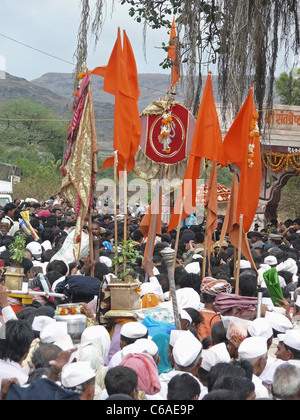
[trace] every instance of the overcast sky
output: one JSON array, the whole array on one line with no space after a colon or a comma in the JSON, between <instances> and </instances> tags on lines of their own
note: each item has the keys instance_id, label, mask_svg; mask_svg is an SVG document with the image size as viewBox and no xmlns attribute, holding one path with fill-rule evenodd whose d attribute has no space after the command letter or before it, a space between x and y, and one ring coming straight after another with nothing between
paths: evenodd
<instances>
[{"instance_id":1,"label":"overcast sky","mask_svg":"<svg viewBox=\"0 0 300 420\"><path fill-rule=\"evenodd\" d=\"M76 64L73 57L77 44L77 35L80 22L80 4L78 0L1 0L0 27L0 70L4 70L14 76L22 77L30 81L49 72L55 72L72 73ZM112 15L111 12L112 0L107 0L107 14L104 26L96 51L94 51L94 40L89 38L90 49L88 59L88 67L92 69L98 66L106 65L116 40L118 27L126 31L133 48L139 73L169 73L170 71L165 71L158 65L164 60L166 53L160 49L162 42L168 42L170 36L166 30L147 30L147 62L144 57L143 38L143 25L139 24L129 17L127 11L128 7L119 5ZM59 60L36 51L36 49L66 61ZM90 0L91 8L95 5L95 0ZM20 43L33 47L29 48Z\"/></svg>"},{"instance_id":2,"label":"overcast sky","mask_svg":"<svg viewBox=\"0 0 300 420\"><path fill-rule=\"evenodd\" d=\"M77 45L77 35L80 22L80 5L79 0L1 0L0 27L0 71L4 70L14 76L22 77L30 81L49 72L55 72L72 73L75 67L73 56ZM87 63L90 70L98 66L106 65L117 37L118 28L125 29L133 47L139 73L163 73L170 74L170 70L163 70L159 65L166 57L166 53L160 48L163 42L168 43L169 35L165 29L155 30L148 29L146 46L147 62L144 56L143 25L136 22L127 14L128 6L117 6L117 10L111 15L112 0L107 0L107 14L104 27L95 52L93 39L89 40L90 49ZM283 60L279 59L277 75L286 70L282 65ZM43 54L34 49L40 50L62 60ZM96 0L90 0L91 9L95 4ZM20 44L27 44L30 48ZM215 70L211 68L213 75Z\"/></svg>"}]
</instances>

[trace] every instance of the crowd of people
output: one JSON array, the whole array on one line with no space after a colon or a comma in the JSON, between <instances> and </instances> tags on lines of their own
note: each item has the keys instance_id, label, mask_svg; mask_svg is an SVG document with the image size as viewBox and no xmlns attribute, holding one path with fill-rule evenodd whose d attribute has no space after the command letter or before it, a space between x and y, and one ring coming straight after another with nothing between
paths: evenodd
<instances>
[{"instance_id":1,"label":"crowd of people","mask_svg":"<svg viewBox=\"0 0 300 420\"><path fill-rule=\"evenodd\" d=\"M220 243L221 217L213 237L214 242L204 265L205 221L187 226L184 222L180 231L174 274L176 301L176 310L173 304L169 277L170 273L162 255L164 248L175 247L177 231L168 232L167 226L163 224L161 234L156 236L153 257L143 256L147 239L143 235L139 225L146 211L138 206L129 209L125 224L123 214L112 214L107 203L99 206L95 203L91 217L91 226L85 226L93 235L93 253L88 249L78 262L70 259L68 240L76 226L76 212L60 194L56 194L43 204L32 198L18 199L1 209L0 222L0 399L5 400L177 400L300 400L300 283L299 279L300 219L288 220L282 223L275 219L264 226L254 225L253 230L247 234L254 264L244 258L239 261L228 236ZM131 274L141 284L138 290L139 308L132 313L113 317L105 316L111 310L109 282L116 279L114 241L117 236L119 245L124 238L131 241L138 256L130 266ZM5 270L12 264L12 245L20 234L25 235L26 250L21 264L24 270L22 290L36 293L31 304L23 304L21 298L10 293L6 286ZM72 303L86 318L86 324L79 337L72 336L68 323L57 319L57 307ZM34 236L20 224L22 211L28 211ZM179 317L181 328L177 328L175 320Z\"/></svg>"}]
</instances>

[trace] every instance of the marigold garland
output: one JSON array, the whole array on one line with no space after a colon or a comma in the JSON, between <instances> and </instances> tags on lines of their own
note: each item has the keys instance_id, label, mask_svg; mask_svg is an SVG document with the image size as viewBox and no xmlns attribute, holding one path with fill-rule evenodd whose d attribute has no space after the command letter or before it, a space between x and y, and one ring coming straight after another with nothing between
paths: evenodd
<instances>
[{"instance_id":1,"label":"marigold garland","mask_svg":"<svg viewBox=\"0 0 300 420\"><path fill-rule=\"evenodd\" d=\"M248 149L248 164L249 168L253 168L254 164L254 160L253 160L255 156L254 149L255 151L255 138L259 138L260 134L258 124L258 120L259 116L257 112L253 113L252 120L250 124L250 131L249 138L250 136L250 141Z\"/></svg>"},{"instance_id":2,"label":"marigold garland","mask_svg":"<svg viewBox=\"0 0 300 420\"><path fill-rule=\"evenodd\" d=\"M164 145L163 150L166 154L170 154L171 153L171 149L170 145L172 141L171 140L170 136L171 128L171 124L173 120L173 118L171 114L172 110L168 110L163 114L162 118L161 131L159 138L159 141Z\"/></svg>"},{"instance_id":3,"label":"marigold garland","mask_svg":"<svg viewBox=\"0 0 300 420\"><path fill-rule=\"evenodd\" d=\"M285 171L288 172L289 170L289 166L290 166L295 170L299 172L300 170L300 152L292 154L269 153L264 153L263 163L264 163L265 168L270 170L274 172L277 172L281 170L285 165Z\"/></svg>"}]
</instances>

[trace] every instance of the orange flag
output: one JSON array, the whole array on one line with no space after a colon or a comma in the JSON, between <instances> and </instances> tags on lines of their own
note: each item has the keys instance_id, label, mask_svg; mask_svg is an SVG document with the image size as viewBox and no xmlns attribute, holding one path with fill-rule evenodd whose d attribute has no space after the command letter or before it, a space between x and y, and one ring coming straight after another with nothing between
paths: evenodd
<instances>
[{"instance_id":1,"label":"orange flag","mask_svg":"<svg viewBox=\"0 0 300 420\"><path fill-rule=\"evenodd\" d=\"M212 238L213 234L217 227L218 212L217 195L217 165L215 161L212 161L212 167L209 179L207 192L206 199L204 206L208 212L206 225L207 243L207 247L209 251L214 242Z\"/></svg>"},{"instance_id":2,"label":"orange flag","mask_svg":"<svg viewBox=\"0 0 300 420\"><path fill-rule=\"evenodd\" d=\"M123 48L122 45L120 27L118 30L118 36L107 66L95 68L91 74L96 74L104 77L104 81L103 90L115 96L114 131L114 150L118 152L118 172L126 170L129 172L133 169L135 162L134 158L140 144L141 130L141 126L137 102L140 95L138 84L138 76L136 64L132 48L125 31L124 30ZM104 162L101 170L114 166L114 156Z\"/></svg>"},{"instance_id":3,"label":"orange flag","mask_svg":"<svg viewBox=\"0 0 300 420\"><path fill-rule=\"evenodd\" d=\"M169 224L168 231L170 231L177 228L179 223L181 211L182 208L182 221L190 214L194 212L196 201L196 195L197 185L200 173L201 163L202 158L217 162L218 164L225 165L225 160L223 150L223 146L222 135L214 99L211 72L208 75L201 102L194 132L191 151L189 160L182 186L181 192L178 197L175 204L173 213ZM184 202L182 201L184 196Z\"/></svg>"},{"instance_id":4,"label":"orange flag","mask_svg":"<svg viewBox=\"0 0 300 420\"><path fill-rule=\"evenodd\" d=\"M253 95L253 85L246 100L232 125L224 139L224 150L226 161L237 165L240 170L239 191L237 205L237 221L239 221L240 215L243 215L243 225L246 233L250 230L258 206L262 173L259 131L257 123L258 117Z\"/></svg>"},{"instance_id":5,"label":"orange flag","mask_svg":"<svg viewBox=\"0 0 300 420\"><path fill-rule=\"evenodd\" d=\"M161 235L162 231L162 216L161 212L162 206L162 191L160 191L159 197L155 197L148 209L148 211L143 218L141 222L139 227L143 235L147 240L144 255L150 258L153 256L153 251L155 243L155 238L157 235ZM159 198L159 202L157 202L158 198Z\"/></svg>"},{"instance_id":6,"label":"orange flag","mask_svg":"<svg viewBox=\"0 0 300 420\"><path fill-rule=\"evenodd\" d=\"M172 83L170 88L168 92L169 93L174 86L180 81L180 61L178 47L178 42L176 29L175 24L175 16L173 19L170 36L169 46L168 57L172 62Z\"/></svg>"},{"instance_id":7,"label":"orange flag","mask_svg":"<svg viewBox=\"0 0 300 420\"><path fill-rule=\"evenodd\" d=\"M237 219L238 190L239 190L237 177L237 173L235 170L232 182L231 194L226 213L220 237L219 240L221 244L224 240L227 233L231 242L234 247L238 248L239 244L239 232L240 228L239 223L239 219ZM243 229L242 238L242 247L241 251L243 256L252 264L253 268L257 269L256 268L250 249L249 243L247 237Z\"/></svg>"}]
</instances>

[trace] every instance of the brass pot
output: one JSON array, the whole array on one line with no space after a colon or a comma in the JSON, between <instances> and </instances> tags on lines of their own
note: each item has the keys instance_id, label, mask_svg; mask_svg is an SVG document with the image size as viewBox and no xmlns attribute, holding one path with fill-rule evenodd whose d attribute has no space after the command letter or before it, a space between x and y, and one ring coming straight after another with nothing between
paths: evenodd
<instances>
[{"instance_id":1,"label":"brass pot","mask_svg":"<svg viewBox=\"0 0 300 420\"><path fill-rule=\"evenodd\" d=\"M121 282L117 282L108 284L110 290L111 302L111 310L120 310L131 311L139 309L139 295L138 293L141 282L136 282L128 283L120 281Z\"/></svg>"},{"instance_id":2,"label":"brass pot","mask_svg":"<svg viewBox=\"0 0 300 420\"><path fill-rule=\"evenodd\" d=\"M7 268L6 266L5 277L5 285L8 290L16 290L21 291L22 289L22 285L24 278L24 269L25 268L21 267L8 266Z\"/></svg>"}]
</instances>

